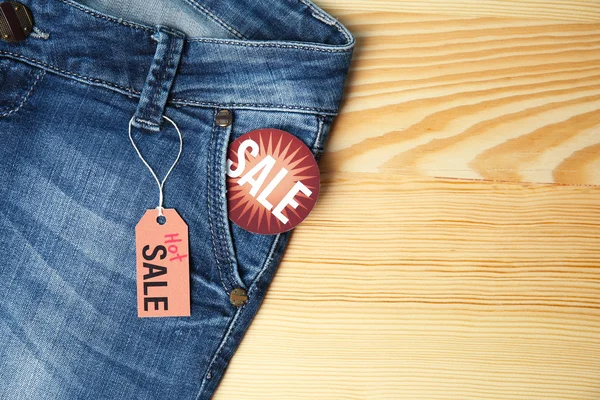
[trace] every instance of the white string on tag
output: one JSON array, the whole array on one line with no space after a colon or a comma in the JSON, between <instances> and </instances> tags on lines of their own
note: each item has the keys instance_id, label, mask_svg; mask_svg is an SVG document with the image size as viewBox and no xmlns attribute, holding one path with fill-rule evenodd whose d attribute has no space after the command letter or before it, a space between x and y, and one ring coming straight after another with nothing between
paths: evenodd
<instances>
[{"instance_id":1,"label":"white string on tag","mask_svg":"<svg viewBox=\"0 0 600 400\"><path fill-rule=\"evenodd\" d=\"M128 128L129 134L129 138L139 157L145 165L149 170L154 178L158 186L159 190L159 205L155 208L158 209L158 216L163 216L163 190L164 184L167 178L179 160L182 152L183 142L182 135L178 127L175 122L168 117L163 115L163 118L172 124L175 128L178 134L180 143L179 150L177 157L165 176L160 182L156 174L144 158L141 153L134 141L132 137L132 124L134 117L130 119Z\"/></svg>"}]
</instances>

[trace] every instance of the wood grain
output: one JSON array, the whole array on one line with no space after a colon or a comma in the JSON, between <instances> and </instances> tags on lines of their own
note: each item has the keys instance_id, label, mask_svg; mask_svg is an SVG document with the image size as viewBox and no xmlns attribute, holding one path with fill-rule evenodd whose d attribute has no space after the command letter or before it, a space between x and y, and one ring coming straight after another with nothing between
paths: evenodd
<instances>
[{"instance_id":1,"label":"wood grain","mask_svg":"<svg viewBox=\"0 0 600 400\"><path fill-rule=\"evenodd\" d=\"M323 179L321 198L312 214L296 231L265 301L227 371L214 399L388 399L425 400L600 399L600 92L600 1L463 1L322 0L317 2L348 26L358 41L343 110L333 127L322 163Z\"/></svg>"},{"instance_id":2,"label":"wood grain","mask_svg":"<svg viewBox=\"0 0 600 400\"><path fill-rule=\"evenodd\" d=\"M263 306L228 370L217 398L234 399L242 392L246 399L599 399L600 391L600 188L509 183L471 182L379 174L334 173L325 175L325 191L316 210L296 231Z\"/></svg>"},{"instance_id":3,"label":"wood grain","mask_svg":"<svg viewBox=\"0 0 600 400\"><path fill-rule=\"evenodd\" d=\"M468 19L394 13L361 13L346 16L342 19L357 36L359 45L347 94L347 100L328 144L331 155L322 166L325 171L393 172L474 179L589 184L600 185L600 111L600 24L563 23L533 20L486 18Z\"/></svg>"},{"instance_id":4,"label":"wood grain","mask_svg":"<svg viewBox=\"0 0 600 400\"><path fill-rule=\"evenodd\" d=\"M442 15L479 16L509 17L582 21L592 22L600 20L600 2L593 0L555 0L551 1L535 0L401 0L315 0L316 3L336 16L355 11L376 11L382 13L395 12L412 13L410 12L431 13Z\"/></svg>"}]
</instances>

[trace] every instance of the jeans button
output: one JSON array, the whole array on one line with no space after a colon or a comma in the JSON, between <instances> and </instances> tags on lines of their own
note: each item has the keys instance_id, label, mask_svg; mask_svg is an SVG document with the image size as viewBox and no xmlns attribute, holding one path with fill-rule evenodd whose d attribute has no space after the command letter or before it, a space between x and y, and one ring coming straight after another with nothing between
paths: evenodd
<instances>
[{"instance_id":1,"label":"jeans button","mask_svg":"<svg viewBox=\"0 0 600 400\"><path fill-rule=\"evenodd\" d=\"M216 116L216 124L221 127L225 127L229 126L232 122L233 116L231 111L226 109L222 109L224 110L219 110Z\"/></svg>"},{"instance_id":2,"label":"jeans button","mask_svg":"<svg viewBox=\"0 0 600 400\"><path fill-rule=\"evenodd\" d=\"M247 291L241 288L236 288L231 291L230 298L231 303L236 306L241 306L247 303L248 299Z\"/></svg>"},{"instance_id":3,"label":"jeans button","mask_svg":"<svg viewBox=\"0 0 600 400\"><path fill-rule=\"evenodd\" d=\"M17 2L8 1L0 3L0 39L1 39L7 42L17 42L25 40L32 30L33 26L33 20L29 9L25 6Z\"/></svg>"}]
</instances>

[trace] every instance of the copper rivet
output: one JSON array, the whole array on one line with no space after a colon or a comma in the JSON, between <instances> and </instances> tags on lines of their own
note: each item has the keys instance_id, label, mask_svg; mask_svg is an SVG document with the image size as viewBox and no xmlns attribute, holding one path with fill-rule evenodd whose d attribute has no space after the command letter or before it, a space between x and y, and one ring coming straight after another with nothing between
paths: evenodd
<instances>
[{"instance_id":1,"label":"copper rivet","mask_svg":"<svg viewBox=\"0 0 600 400\"><path fill-rule=\"evenodd\" d=\"M216 124L221 127L225 127L229 126L232 122L233 116L231 111L226 109L222 110L219 110L216 116Z\"/></svg>"},{"instance_id":2,"label":"copper rivet","mask_svg":"<svg viewBox=\"0 0 600 400\"><path fill-rule=\"evenodd\" d=\"M248 299L247 291L241 288L236 288L231 291L230 296L230 300L232 304L239 307L247 303Z\"/></svg>"},{"instance_id":3,"label":"copper rivet","mask_svg":"<svg viewBox=\"0 0 600 400\"><path fill-rule=\"evenodd\" d=\"M18 11L20 8L18 5L14 7L15 11Z\"/></svg>"},{"instance_id":4,"label":"copper rivet","mask_svg":"<svg viewBox=\"0 0 600 400\"><path fill-rule=\"evenodd\" d=\"M7 34L4 34L3 37L5 39L7 39L11 37Z\"/></svg>"}]
</instances>

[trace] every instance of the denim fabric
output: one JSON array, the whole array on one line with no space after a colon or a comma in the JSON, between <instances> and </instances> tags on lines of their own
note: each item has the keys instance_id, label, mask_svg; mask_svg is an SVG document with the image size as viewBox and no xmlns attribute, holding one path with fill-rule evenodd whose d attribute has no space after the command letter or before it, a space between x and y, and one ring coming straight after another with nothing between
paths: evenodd
<instances>
[{"instance_id":1,"label":"denim fabric","mask_svg":"<svg viewBox=\"0 0 600 400\"><path fill-rule=\"evenodd\" d=\"M338 108L355 41L342 25L306 0L180 0L148 1L146 10L140 0L115 1L21 0L31 11L38 31L21 43L0 43L0 399L207 399L212 396L229 362L263 299L291 234L263 235L246 232L228 221L225 193L225 157L228 144L247 131L270 126L297 135L319 158ZM140 117L131 134L150 165L163 177L178 153L179 139L172 125L161 122L163 114L176 122L183 136L183 154L164 185L164 207L175 208L189 226L191 291L191 317L137 318L134 227L146 210L157 206L158 188L129 141L127 126L133 115ZM229 292L237 287L248 290L248 304L238 308L230 303ZM223 108L233 111L233 123L226 128L215 124L216 113Z\"/></svg>"}]
</instances>

